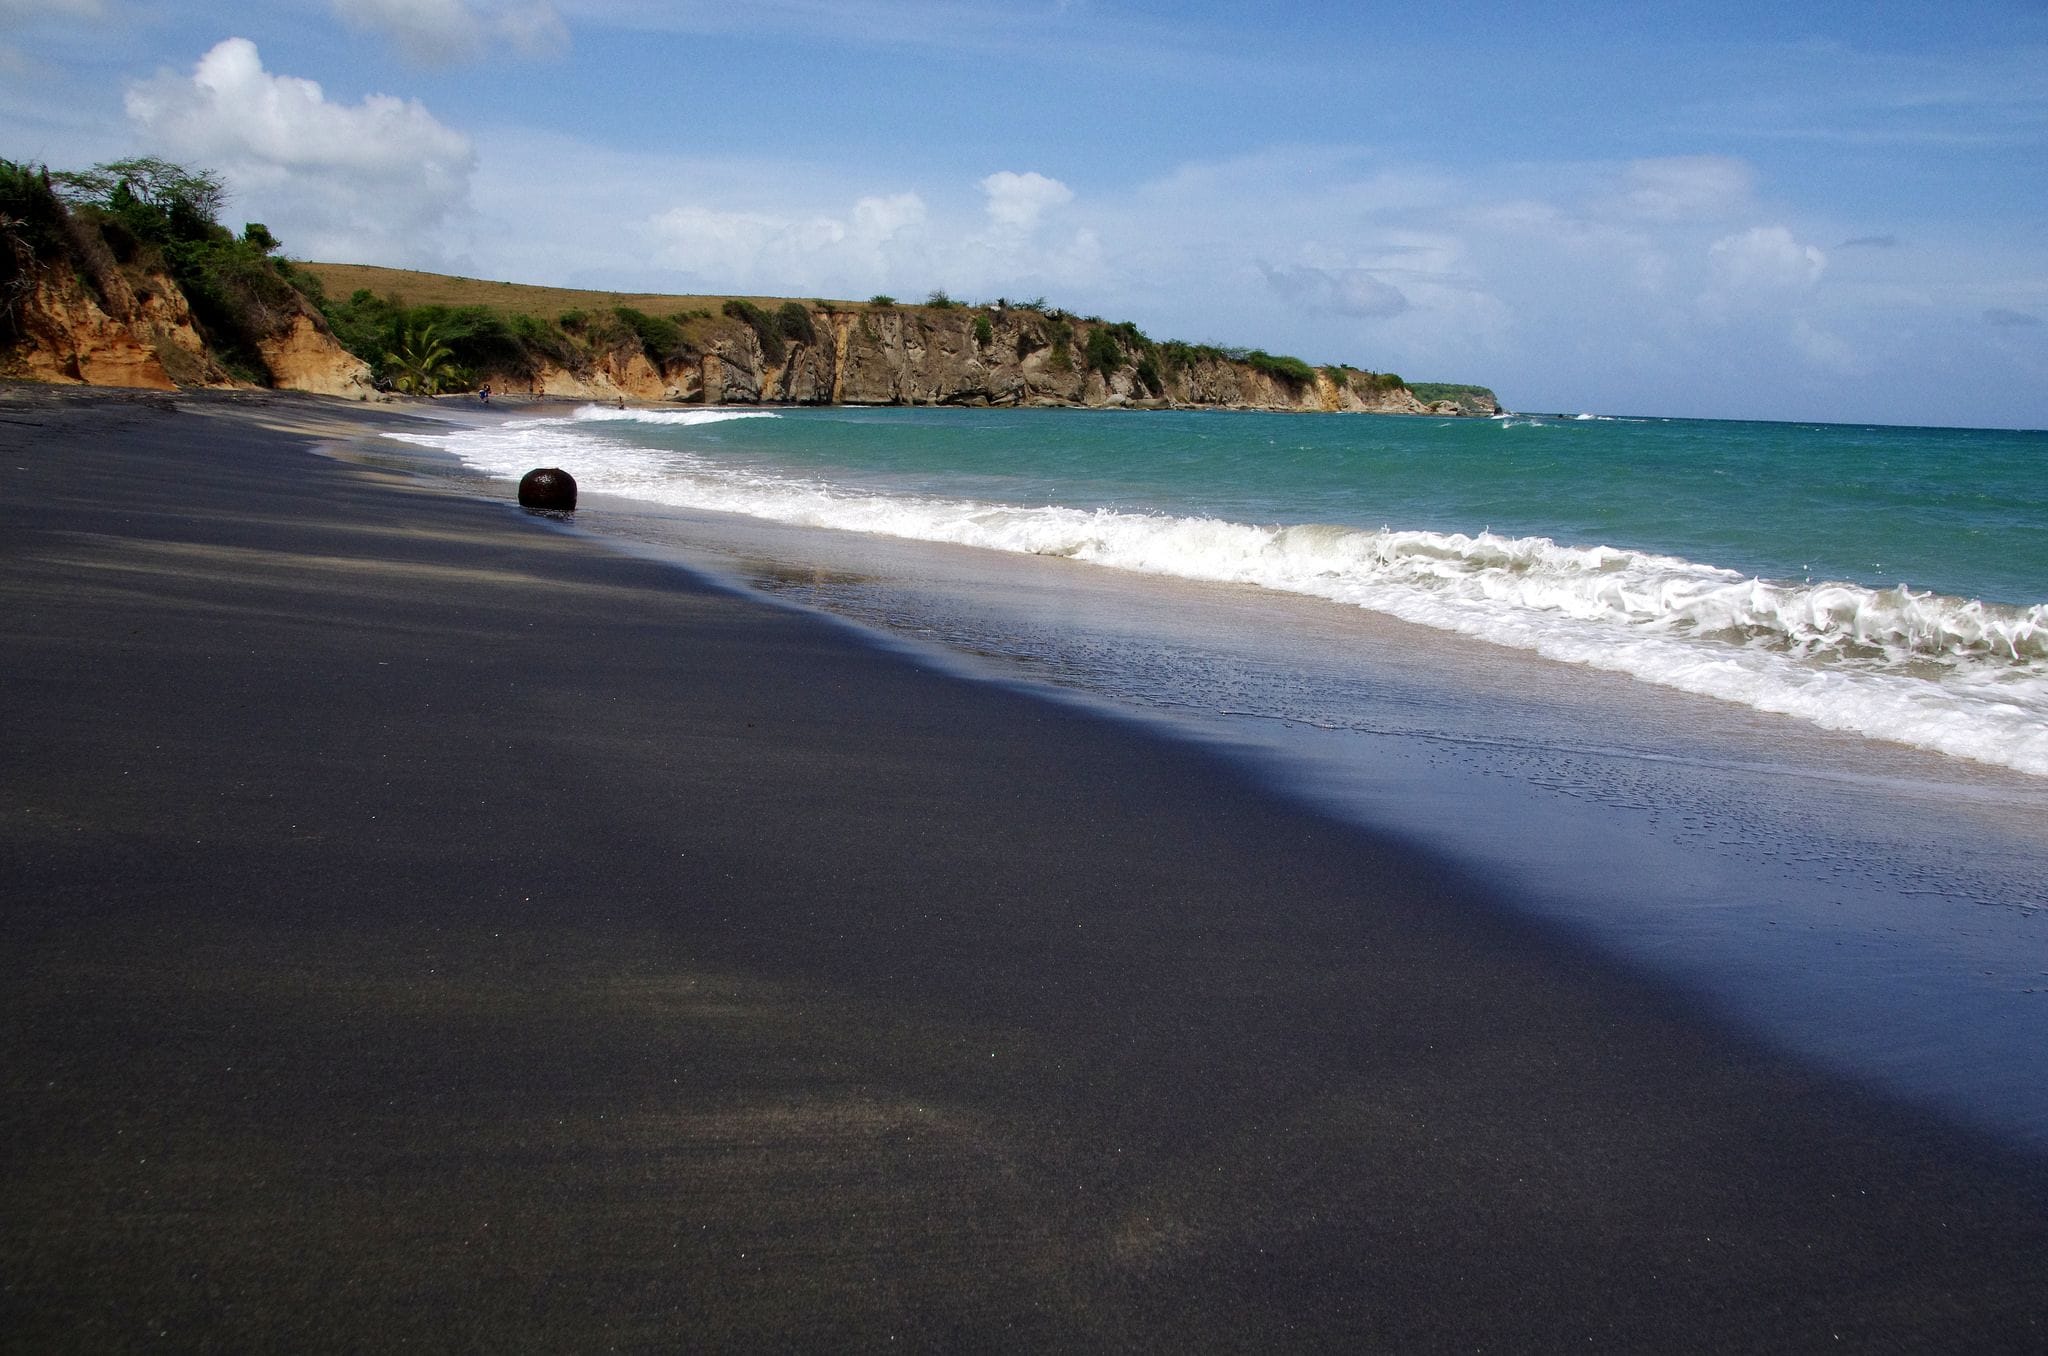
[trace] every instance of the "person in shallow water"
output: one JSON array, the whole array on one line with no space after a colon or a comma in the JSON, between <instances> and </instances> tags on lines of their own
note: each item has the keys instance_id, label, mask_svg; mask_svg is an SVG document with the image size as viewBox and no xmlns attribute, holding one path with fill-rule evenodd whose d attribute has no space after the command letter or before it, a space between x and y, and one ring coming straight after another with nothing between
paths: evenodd
<instances>
[{"instance_id":1,"label":"person in shallow water","mask_svg":"<svg viewBox=\"0 0 2048 1356\"><path fill-rule=\"evenodd\" d=\"M482 404L488 405L492 394L490 385L486 383L479 388L479 396Z\"/></svg>"}]
</instances>

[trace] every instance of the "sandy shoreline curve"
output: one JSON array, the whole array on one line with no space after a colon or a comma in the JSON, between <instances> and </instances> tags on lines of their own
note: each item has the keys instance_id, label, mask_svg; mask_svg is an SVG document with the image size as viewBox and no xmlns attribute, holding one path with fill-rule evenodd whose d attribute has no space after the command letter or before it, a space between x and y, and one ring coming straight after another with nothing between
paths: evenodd
<instances>
[{"instance_id":1,"label":"sandy shoreline curve","mask_svg":"<svg viewBox=\"0 0 2048 1356\"><path fill-rule=\"evenodd\" d=\"M1513 913L1429 860L1264 793L1214 755L1135 727L925 667L828 624L401 476L308 455L316 441L406 418L401 408L263 395L136 395L0 385L4 720L0 722L1 1331L8 1349L1053 1349L2038 1350L2048 1338L2048 1164L1882 1102L1736 1037Z\"/></svg>"}]
</instances>

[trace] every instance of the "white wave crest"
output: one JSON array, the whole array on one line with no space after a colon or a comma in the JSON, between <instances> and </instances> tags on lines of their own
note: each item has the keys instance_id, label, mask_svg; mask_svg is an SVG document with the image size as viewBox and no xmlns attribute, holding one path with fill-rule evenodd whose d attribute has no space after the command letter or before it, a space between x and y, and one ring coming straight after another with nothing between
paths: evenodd
<instances>
[{"instance_id":1,"label":"white wave crest","mask_svg":"<svg viewBox=\"0 0 2048 1356\"><path fill-rule=\"evenodd\" d=\"M785 522L1064 558L1115 568L1206 581L1243 583L1308 595L1812 722L2048 776L2048 605L2010 607L1910 590L1765 581L1684 559L1605 546L1573 547L1550 540L1322 525L1258 526L1213 519L882 494L784 475L739 469L686 452L661 452L536 422L412 439L445 448L479 471L511 478L550 460L570 467L586 490Z\"/></svg>"},{"instance_id":2,"label":"white wave crest","mask_svg":"<svg viewBox=\"0 0 2048 1356\"><path fill-rule=\"evenodd\" d=\"M779 415L769 411L718 409L714 408L684 410L620 409L586 404L573 411L569 418L578 423L626 423L662 426L697 426L742 419L776 419Z\"/></svg>"}]
</instances>

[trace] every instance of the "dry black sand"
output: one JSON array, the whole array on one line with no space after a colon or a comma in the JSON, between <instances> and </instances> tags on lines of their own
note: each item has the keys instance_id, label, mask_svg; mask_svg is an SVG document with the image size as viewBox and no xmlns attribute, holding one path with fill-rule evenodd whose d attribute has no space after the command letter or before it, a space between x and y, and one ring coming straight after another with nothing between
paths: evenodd
<instances>
[{"instance_id":1,"label":"dry black sand","mask_svg":"<svg viewBox=\"0 0 2048 1356\"><path fill-rule=\"evenodd\" d=\"M312 456L291 421L374 417L314 400L85 396L0 387L0 1340L10 1350L738 1349L2039 1350L2048 1345L2048 1169L1758 1050L1517 917L1426 860L1267 796L1214 757L1099 718L927 670L814 618L762 605L484 504Z\"/></svg>"}]
</instances>

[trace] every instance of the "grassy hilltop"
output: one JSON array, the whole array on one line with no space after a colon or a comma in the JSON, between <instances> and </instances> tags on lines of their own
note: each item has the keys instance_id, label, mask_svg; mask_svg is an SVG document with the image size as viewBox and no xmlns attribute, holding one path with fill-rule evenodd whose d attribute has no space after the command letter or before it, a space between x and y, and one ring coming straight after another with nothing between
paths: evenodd
<instances>
[{"instance_id":1,"label":"grassy hilltop","mask_svg":"<svg viewBox=\"0 0 2048 1356\"><path fill-rule=\"evenodd\" d=\"M586 367L593 354L639 345L658 370L732 350L735 333L750 329L764 361L779 365L792 346L819 343L819 335L854 321L862 335L873 338L879 316L910 324L928 336L961 329L980 358L992 361L1007 341L1023 360L1038 346L1046 372L1115 381L1135 401L1185 399L1189 372L1205 368L1211 379L1195 385L1229 393L1200 403L1250 402L1280 408L1429 408L1436 412L1491 414L1499 408L1488 387L1465 384L1410 384L1397 375L1337 363L1317 368L1298 358L1245 349L1152 340L1132 324L1076 315L1038 300L961 303L938 291L919 304L879 295L866 301L786 298L739 294L670 294L547 287L353 264L301 263L293 267L320 286L322 310L344 343L373 360L377 334L403 335L410 317L432 323L459 370L517 375L547 366ZM1238 369L1244 381L1214 380L1221 369Z\"/></svg>"},{"instance_id":2,"label":"grassy hilltop","mask_svg":"<svg viewBox=\"0 0 2048 1356\"><path fill-rule=\"evenodd\" d=\"M564 313L603 311L623 306L653 316L685 319L697 312L719 314L727 301L745 301L769 309L780 305L784 299L736 294L663 294L573 289L495 281L362 264L300 262L294 266L318 279L327 298L346 298L363 289L380 296L399 296L412 306L453 309L481 307L503 315L557 316ZM859 310L865 303L832 302L834 309Z\"/></svg>"}]
</instances>

